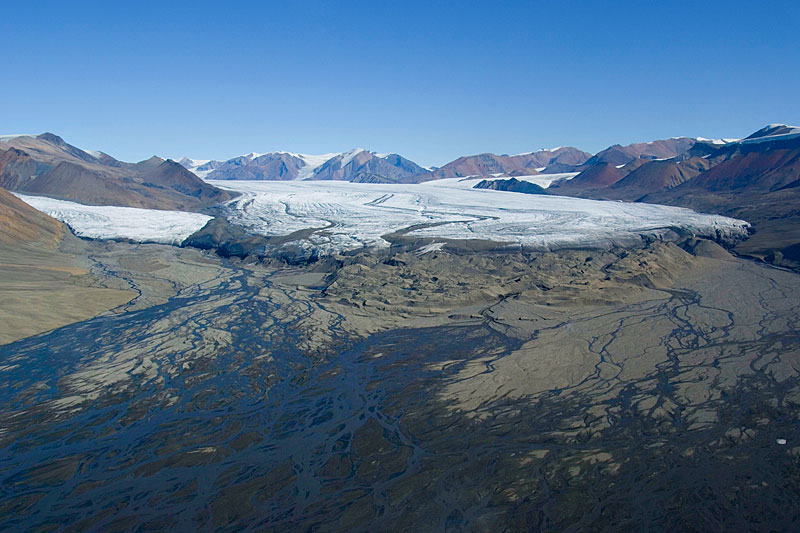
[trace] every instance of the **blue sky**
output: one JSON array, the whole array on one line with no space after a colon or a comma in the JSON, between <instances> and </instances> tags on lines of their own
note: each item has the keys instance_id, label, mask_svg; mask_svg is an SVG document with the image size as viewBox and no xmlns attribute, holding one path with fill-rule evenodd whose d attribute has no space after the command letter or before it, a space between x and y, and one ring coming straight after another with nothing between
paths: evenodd
<instances>
[{"instance_id":1,"label":"blue sky","mask_svg":"<svg viewBox=\"0 0 800 533\"><path fill-rule=\"evenodd\" d=\"M363 147L380 152L396 151L422 164L442 164L460 155L483 152L516 153L569 144L594 153L608 145L676 136L739 137L772 122L800 123L800 48L795 41L800 23L800 2L730 1L722 2L413 2L76 2L21 2L5 8L0 23L2 46L0 134L51 131L84 148L102 150L124 160L139 160L154 155L223 159L252 151L288 150L313 154Z\"/></svg>"}]
</instances>

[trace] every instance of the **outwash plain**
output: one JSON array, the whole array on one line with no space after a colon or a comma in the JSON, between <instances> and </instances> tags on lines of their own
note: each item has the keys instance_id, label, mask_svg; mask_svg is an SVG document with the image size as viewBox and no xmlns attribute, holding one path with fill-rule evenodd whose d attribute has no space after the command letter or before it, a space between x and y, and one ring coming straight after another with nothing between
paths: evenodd
<instances>
[{"instance_id":1,"label":"outwash plain","mask_svg":"<svg viewBox=\"0 0 800 533\"><path fill-rule=\"evenodd\" d=\"M798 506L800 381L798 377L800 278L791 271L735 257L713 241L683 235L672 242L652 239L633 247L553 252L508 252L468 249L458 241L421 249L420 243L398 242L386 250L337 255L299 266L268 258L223 258L209 251L163 245L79 240L66 231L55 245L61 266L0 267L4 322L26 309L29 326L0 347L0 447L8 451L0 462L0 528L11 530L230 530L243 528L293 530L407 529L422 530L619 530L647 523L664 530L789 529ZM76 307L52 297L51 277L85 304ZM23 278L30 293L23 306L10 299Z\"/></svg>"}]
</instances>

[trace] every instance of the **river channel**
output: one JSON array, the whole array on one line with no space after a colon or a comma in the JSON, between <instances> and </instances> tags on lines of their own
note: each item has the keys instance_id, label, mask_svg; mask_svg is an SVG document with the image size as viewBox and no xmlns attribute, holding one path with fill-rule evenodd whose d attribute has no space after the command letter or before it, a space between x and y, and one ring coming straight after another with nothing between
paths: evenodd
<instances>
[{"instance_id":1,"label":"river channel","mask_svg":"<svg viewBox=\"0 0 800 533\"><path fill-rule=\"evenodd\" d=\"M782 306L763 312L758 336L736 337L736 311L716 307L696 319L705 304L691 289L672 292L660 300L617 308L613 326L589 341L598 365L610 362L625 368L613 345L632 326L656 319L672 325L657 344L668 347L663 362L635 379L621 380L593 370L571 388L557 388L533 398L505 396L490 398L478 418L458 408L443 392L464 380L463 371L478 360L487 373L523 343L491 322L388 331L361 339L351 337L332 320L330 350L312 353L303 348L303 314L317 304L264 297L261 288L271 282L230 266L230 277L194 288L152 308L96 318L0 347L0 529L21 531L268 530L430 530L613 529L649 523L657 527L792 527L800 498L800 468L791 447L800 443L794 393L799 385L796 373L777 377L748 353L797 355L796 306ZM690 401L677 393L691 371L693 380L737 357L746 358L749 370L719 394ZM762 305L777 286L790 298L797 286L763 278ZM714 413L717 424L691 426L688 414L701 408ZM718 355L701 361L686 357L700 349ZM591 406L602 407L604 424L594 424ZM296 316L276 321L292 302ZM654 399L647 411L636 407L645 396ZM671 401L668 419L655 412ZM573 420L586 422L576 432Z\"/></svg>"}]
</instances>

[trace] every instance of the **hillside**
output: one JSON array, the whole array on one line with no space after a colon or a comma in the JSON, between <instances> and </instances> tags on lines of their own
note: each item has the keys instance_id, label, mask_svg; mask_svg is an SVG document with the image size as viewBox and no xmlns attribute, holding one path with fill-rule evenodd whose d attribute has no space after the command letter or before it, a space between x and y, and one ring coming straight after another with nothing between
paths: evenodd
<instances>
[{"instance_id":1,"label":"hillside","mask_svg":"<svg viewBox=\"0 0 800 533\"><path fill-rule=\"evenodd\" d=\"M693 178L709 168L711 164L707 159L694 157L681 161L676 159L648 161L642 164L598 194L603 199L635 201L647 195L655 192L669 190Z\"/></svg>"},{"instance_id":2,"label":"hillside","mask_svg":"<svg viewBox=\"0 0 800 533\"><path fill-rule=\"evenodd\" d=\"M125 303L136 295L134 291L111 288L102 280L90 274L87 244L73 236L63 224L31 207L4 189L0 188L0 345L89 318Z\"/></svg>"},{"instance_id":3,"label":"hillside","mask_svg":"<svg viewBox=\"0 0 800 533\"><path fill-rule=\"evenodd\" d=\"M560 148L515 155L499 155L488 153L460 157L436 170L417 177L416 181L425 181L437 179L468 177L466 176L486 177L497 175L517 176L528 175L534 175L540 172L568 172L588 159L591 155L571 147L560 147ZM568 170L557 170L564 167Z\"/></svg>"},{"instance_id":4,"label":"hillside","mask_svg":"<svg viewBox=\"0 0 800 533\"><path fill-rule=\"evenodd\" d=\"M12 191L41 195L95 205L112 205L160 209L197 210L232 198L231 194L206 183L177 163L155 157L136 164L121 162L101 152L94 155L69 144L56 135L47 133L37 136L21 136L6 138L0 144L0 186Z\"/></svg>"},{"instance_id":5,"label":"hillside","mask_svg":"<svg viewBox=\"0 0 800 533\"><path fill-rule=\"evenodd\" d=\"M596 163L573 179L549 188L550 192L587 198L635 201L688 207L697 211L722 214L752 222L754 235L736 248L738 252L763 258L776 264L800 269L800 141L800 128L774 123L739 141L698 141L683 153L669 159L648 161L627 173L610 163Z\"/></svg>"},{"instance_id":6,"label":"hillside","mask_svg":"<svg viewBox=\"0 0 800 533\"><path fill-rule=\"evenodd\" d=\"M585 166L589 167L599 163L609 163L615 165L624 165L638 158L653 159L662 159L675 157L684 153L696 143L696 139L684 137L630 144L625 146L617 144L597 153L585 162Z\"/></svg>"},{"instance_id":7,"label":"hillside","mask_svg":"<svg viewBox=\"0 0 800 533\"><path fill-rule=\"evenodd\" d=\"M65 230L64 226L56 220L36 210L4 189L0 188L0 246L12 246L35 243L52 250L58 245Z\"/></svg>"}]
</instances>

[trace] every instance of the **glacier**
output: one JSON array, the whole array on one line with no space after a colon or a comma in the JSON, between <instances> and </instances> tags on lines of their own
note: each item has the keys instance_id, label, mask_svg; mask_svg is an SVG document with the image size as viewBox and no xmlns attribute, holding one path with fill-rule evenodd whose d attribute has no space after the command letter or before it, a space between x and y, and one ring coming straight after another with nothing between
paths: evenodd
<instances>
[{"instance_id":1,"label":"glacier","mask_svg":"<svg viewBox=\"0 0 800 533\"><path fill-rule=\"evenodd\" d=\"M216 186L242 193L222 207L221 213L232 223L264 236L285 236L301 230L316 230L292 242L294 246L316 249L320 255L346 252L366 248L387 248L389 234L400 234L421 239L419 254L440 250L443 242L477 240L494 242L500 247L551 250L566 248L600 248L618 245L632 245L646 238L668 238L674 228L695 235L734 239L746 236L749 223L718 215L702 214L683 208L650 204L589 200L562 196L530 195L472 188L474 179L452 178L416 184L362 184L333 181L208 181ZM45 197L17 194L26 203L68 225L77 236L99 239L126 239L137 242L179 244L202 227L213 217L198 213L109 206L92 206Z\"/></svg>"},{"instance_id":2,"label":"glacier","mask_svg":"<svg viewBox=\"0 0 800 533\"><path fill-rule=\"evenodd\" d=\"M383 236L401 231L409 236L429 239L428 243L440 240L481 240L530 249L552 250L562 248L605 247L639 242L645 236L660 238L677 229L699 236L741 238L747 234L748 223L728 217L698 213L684 208L649 204L591 200L557 196L524 195L511 192L471 189L470 180L446 179L416 184L359 184L346 182L310 181L271 182L259 181L209 181L215 186L242 193L226 205L225 215L231 222L248 228L251 232L267 236L287 235L298 230L317 229L306 239L295 244L317 248L320 253L338 253L364 248L385 248L390 244Z\"/></svg>"},{"instance_id":3,"label":"glacier","mask_svg":"<svg viewBox=\"0 0 800 533\"><path fill-rule=\"evenodd\" d=\"M126 239L137 242L180 244L190 235L202 228L212 217L198 213L111 206L93 206L39 196L15 194L22 200L36 209L68 225L77 236L96 239Z\"/></svg>"}]
</instances>

